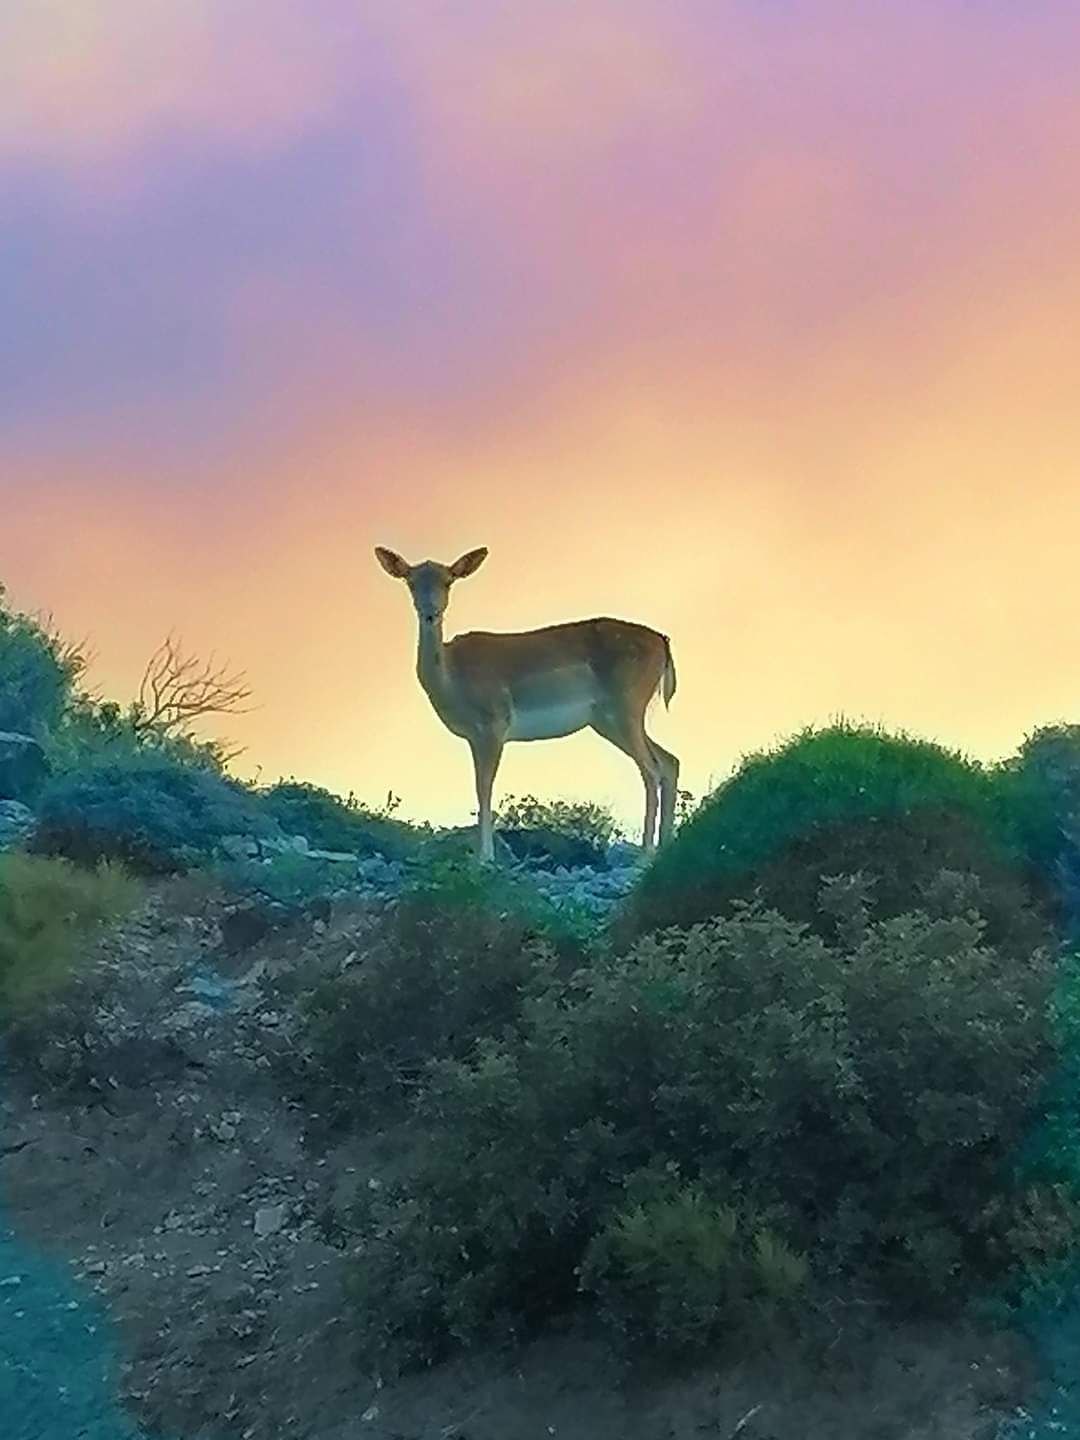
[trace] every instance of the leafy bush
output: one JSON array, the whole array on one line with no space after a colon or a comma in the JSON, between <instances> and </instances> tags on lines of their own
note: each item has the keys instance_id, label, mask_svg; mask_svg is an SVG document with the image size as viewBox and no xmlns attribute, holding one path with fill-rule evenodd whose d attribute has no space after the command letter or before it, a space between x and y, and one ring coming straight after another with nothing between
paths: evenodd
<instances>
[{"instance_id":1,"label":"leafy bush","mask_svg":"<svg viewBox=\"0 0 1080 1440\"><path fill-rule=\"evenodd\" d=\"M1009 1160L1037 1114L1054 1051L1047 1006L1053 966L1041 952L1018 963L985 944L983 923L966 905L950 914L943 883L936 916L921 912L870 922L867 895L849 879L824 898L842 920L834 943L759 905L740 906L732 917L650 937L566 981L549 971L536 976L516 1024L430 1066L415 1114L425 1144L413 1175L385 1191L363 1196L355 1219L364 1245L356 1279L365 1345L386 1357L429 1360L454 1343L525 1331L577 1302L581 1267L620 1333L686 1340L737 1323L740 1305L766 1280L754 1268L756 1222L748 1217L728 1267L715 1261L715 1287L704 1286L686 1256L719 1244L723 1211L760 1218L771 1237L762 1244L795 1298L801 1255L822 1279L859 1276L914 1306L955 1303L1006 1261L1008 1227L988 1207L1016 1189ZM631 1191L644 1172L677 1177L679 1192L638 1212ZM648 1254L647 1238L669 1225L683 1226L682 1253ZM627 1213L640 1268L629 1266Z\"/></svg>"},{"instance_id":2,"label":"leafy bush","mask_svg":"<svg viewBox=\"0 0 1080 1440\"><path fill-rule=\"evenodd\" d=\"M365 856L377 853L392 858L401 858L416 851L417 843L412 827L393 818L389 811L376 812L362 805L352 796L344 799L323 788L289 779L262 791L260 797L271 819L287 834L304 835L315 848L335 852L349 852Z\"/></svg>"},{"instance_id":3,"label":"leafy bush","mask_svg":"<svg viewBox=\"0 0 1080 1440\"><path fill-rule=\"evenodd\" d=\"M43 793L39 807L39 827L32 847L40 853L58 855L85 863L115 858L143 875L179 872L216 853L224 836L240 834L268 835L273 827L243 786L209 768L185 763L158 749L132 753L54 778Z\"/></svg>"},{"instance_id":4,"label":"leafy bush","mask_svg":"<svg viewBox=\"0 0 1080 1440\"><path fill-rule=\"evenodd\" d=\"M465 1056L480 1035L497 1035L516 1023L529 987L552 967L581 963L582 941L575 917L563 915L530 889L475 864L449 864L422 871L378 927L364 936L362 958L328 974L299 970L290 984L298 992L308 1064L302 1082L309 1097L335 1122L346 1123L411 1093L434 1058Z\"/></svg>"},{"instance_id":5,"label":"leafy bush","mask_svg":"<svg viewBox=\"0 0 1080 1440\"><path fill-rule=\"evenodd\" d=\"M1015 756L1000 766L1001 783L1008 788L1014 809L1022 810L1026 848L1039 869L1055 886L1063 921L1074 938L1080 938L1080 726L1063 724L1041 727L1028 736Z\"/></svg>"},{"instance_id":6,"label":"leafy bush","mask_svg":"<svg viewBox=\"0 0 1080 1440\"><path fill-rule=\"evenodd\" d=\"M594 853L601 852L620 835L619 827L611 813L603 806L588 801L541 800L531 794L521 797L508 796L500 807L497 818L500 828L504 830L543 832L586 847Z\"/></svg>"},{"instance_id":7,"label":"leafy bush","mask_svg":"<svg viewBox=\"0 0 1080 1440\"><path fill-rule=\"evenodd\" d=\"M749 756L735 775L708 797L644 874L620 922L624 937L672 924L687 925L729 911L733 902L756 893L791 917L814 923L816 894L824 877L861 870L877 879L874 914L880 919L919 906L919 890L942 868L975 873L982 881L991 940L1022 950L1047 935L1040 890L1025 847L1031 811L1012 780L931 743L843 724L818 731L804 731L773 752Z\"/></svg>"},{"instance_id":8,"label":"leafy bush","mask_svg":"<svg viewBox=\"0 0 1080 1440\"><path fill-rule=\"evenodd\" d=\"M618 1210L588 1245L581 1271L583 1289L595 1295L606 1324L625 1341L673 1350L683 1357L715 1341L726 1332L768 1329L791 1310L808 1286L807 1262L755 1216L708 1198L699 1186L670 1187Z\"/></svg>"},{"instance_id":9,"label":"leafy bush","mask_svg":"<svg viewBox=\"0 0 1080 1440\"><path fill-rule=\"evenodd\" d=\"M83 771L104 763L119 765L132 763L141 757L154 757L182 765L224 774L229 755L223 743L213 739L203 740L189 734L164 733L140 728L138 706L124 707L113 701L103 701L83 693L73 693L57 726L45 739L44 744L53 772L57 774Z\"/></svg>"},{"instance_id":10,"label":"leafy bush","mask_svg":"<svg viewBox=\"0 0 1080 1440\"><path fill-rule=\"evenodd\" d=\"M133 906L137 893L134 883L116 867L104 865L91 872L61 860L11 854L0 856L0 1025L33 1010L69 981L88 938L97 928L122 916Z\"/></svg>"},{"instance_id":11,"label":"leafy bush","mask_svg":"<svg viewBox=\"0 0 1080 1440\"><path fill-rule=\"evenodd\" d=\"M525 861L547 868L562 867L569 869L589 866L597 869L605 863L605 851L583 840L546 827L527 828L502 828L497 832L501 841L516 860Z\"/></svg>"},{"instance_id":12,"label":"leafy bush","mask_svg":"<svg viewBox=\"0 0 1080 1440\"><path fill-rule=\"evenodd\" d=\"M58 724L75 685L85 668L85 658L77 647L68 646L41 620L12 610L5 601L4 590L0 585L0 729L41 737Z\"/></svg>"}]
</instances>

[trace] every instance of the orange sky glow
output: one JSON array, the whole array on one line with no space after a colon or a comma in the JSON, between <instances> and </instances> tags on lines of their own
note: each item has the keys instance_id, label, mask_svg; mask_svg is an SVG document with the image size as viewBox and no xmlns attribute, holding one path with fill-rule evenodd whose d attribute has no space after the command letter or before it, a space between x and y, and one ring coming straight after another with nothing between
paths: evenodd
<instances>
[{"instance_id":1,"label":"orange sky glow","mask_svg":"<svg viewBox=\"0 0 1080 1440\"><path fill-rule=\"evenodd\" d=\"M224 726L245 775L298 775L378 804L393 789L407 815L465 823L474 804L468 750L442 729L415 679L412 607L372 559L374 544L444 560L486 544L490 560L455 592L448 629L516 629L599 613L638 619L672 635L680 690L655 733L682 757L684 786L701 795L750 750L840 713L909 729L987 759L1009 753L1033 727L1080 713L1080 672L1069 638L1080 633L1080 89L1080 17L1073 6L843 3L587 0L582 5L252 0L60 0L1 18L0 287L8 314L0 363L0 575L18 606L51 610L66 633L91 639L100 690L130 698L148 654L167 631L248 671L258 707ZM637 824L640 783L629 761L592 735L508 748L496 791L599 799Z\"/></svg>"}]
</instances>

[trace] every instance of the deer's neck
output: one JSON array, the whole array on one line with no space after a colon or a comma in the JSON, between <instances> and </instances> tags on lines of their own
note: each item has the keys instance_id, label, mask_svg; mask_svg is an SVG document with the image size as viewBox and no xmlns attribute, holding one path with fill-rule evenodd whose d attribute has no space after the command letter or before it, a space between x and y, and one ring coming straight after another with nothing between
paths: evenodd
<instances>
[{"instance_id":1,"label":"deer's neck","mask_svg":"<svg viewBox=\"0 0 1080 1440\"><path fill-rule=\"evenodd\" d=\"M443 697L447 686L446 655L441 622L437 625L421 625L419 629L417 660L417 675L423 688L433 700Z\"/></svg>"}]
</instances>

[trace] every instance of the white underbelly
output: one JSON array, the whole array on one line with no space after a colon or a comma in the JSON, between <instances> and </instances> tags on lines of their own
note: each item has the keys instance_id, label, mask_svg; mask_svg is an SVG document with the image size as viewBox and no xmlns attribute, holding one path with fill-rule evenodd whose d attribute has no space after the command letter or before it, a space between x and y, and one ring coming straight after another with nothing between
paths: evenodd
<instances>
[{"instance_id":1,"label":"white underbelly","mask_svg":"<svg viewBox=\"0 0 1080 1440\"><path fill-rule=\"evenodd\" d=\"M546 703L515 707L507 737L510 740L536 740L566 736L583 728L591 722L594 701L591 695L579 698L564 698Z\"/></svg>"}]
</instances>

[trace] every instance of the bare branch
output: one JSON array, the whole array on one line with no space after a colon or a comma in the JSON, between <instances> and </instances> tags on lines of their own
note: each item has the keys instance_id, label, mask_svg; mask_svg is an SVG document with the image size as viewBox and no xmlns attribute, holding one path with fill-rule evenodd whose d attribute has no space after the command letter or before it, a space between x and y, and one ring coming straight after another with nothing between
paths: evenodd
<instances>
[{"instance_id":1,"label":"bare branch","mask_svg":"<svg viewBox=\"0 0 1080 1440\"><path fill-rule=\"evenodd\" d=\"M149 659L138 691L136 729L172 735L185 735L194 721L212 715L236 715L248 713L248 703L252 693L244 672L232 672L227 665L217 663L213 655L205 662L185 653L179 640L171 632Z\"/></svg>"}]
</instances>

